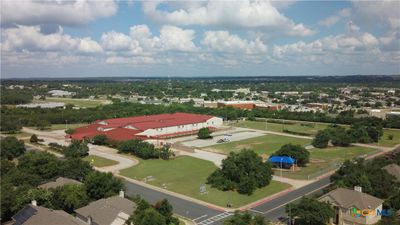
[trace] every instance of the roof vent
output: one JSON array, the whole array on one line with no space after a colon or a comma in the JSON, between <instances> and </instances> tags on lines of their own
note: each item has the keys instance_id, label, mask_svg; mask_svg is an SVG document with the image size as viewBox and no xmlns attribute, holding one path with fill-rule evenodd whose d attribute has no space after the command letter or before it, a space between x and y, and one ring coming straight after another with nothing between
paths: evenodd
<instances>
[{"instance_id":1,"label":"roof vent","mask_svg":"<svg viewBox=\"0 0 400 225\"><path fill-rule=\"evenodd\" d=\"M362 187L360 186L354 186L354 190L358 192L361 192L362 194Z\"/></svg>"},{"instance_id":2,"label":"roof vent","mask_svg":"<svg viewBox=\"0 0 400 225\"><path fill-rule=\"evenodd\" d=\"M124 198L124 192L125 191L121 190L119 192L119 197Z\"/></svg>"}]
</instances>

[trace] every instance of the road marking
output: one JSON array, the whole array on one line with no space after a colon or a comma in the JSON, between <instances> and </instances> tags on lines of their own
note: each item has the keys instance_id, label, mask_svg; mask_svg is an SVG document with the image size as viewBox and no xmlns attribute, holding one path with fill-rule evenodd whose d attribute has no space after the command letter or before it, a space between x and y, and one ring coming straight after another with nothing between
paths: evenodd
<instances>
[{"instance_id":1,"label":"road marking","mask_svg":"<svg viewBox=\"0 0 400 225\"><path fill-rule=\"evenodd\" d=\"M328 184L322 186L317 189L311 190L313 191L308 192L305 194L297 197L285 203L264 212L261 214L265 214L277 209L292 202L297 200L303 197L304 196L308 195L312 193L322 189L330 185L332 183L328 183Z\"/></svg>"},{"instance_id":2,"label":"road marking","mask_svg":"<svg viewBox=\"0 0 400 225\"><path fill-rule=\"evenodd\" d=\"M265 214L263 212L253 209L247 209L247 211L250 211L261 214Z\"/></svg>"},{"instance_id":3,"label":"road marking","mask_svg":"<svg viewBox=\"0 0 400 225\"><path fill-rule=\"evenodd\" d=\"M208 216L207 214L206 214L203 215L192 220L195 221L197 220Z\"/></svg>"},{"instance_id":4,"label":"road marking","mask_svg":"<svg viewBox=\"0 0 400 225\"><path fill-rule=\"evenodd\" d=\"M196 224L199 225L210 225L225 218L232 216L235 213L229 212L223 212L225 213L218 214L212 217L202 221Z\"/></svg>"}]
</instances>

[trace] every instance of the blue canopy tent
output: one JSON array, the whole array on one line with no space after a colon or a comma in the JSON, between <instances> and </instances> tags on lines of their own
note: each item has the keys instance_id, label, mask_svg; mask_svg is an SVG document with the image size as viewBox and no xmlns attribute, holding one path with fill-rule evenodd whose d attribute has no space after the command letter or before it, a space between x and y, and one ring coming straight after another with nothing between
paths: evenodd
<instances>
[{"instance_id":1,"label":"blue canopy tent","mask_svg":"<svg viewBox=\"0 0 400 225\"><path fill-rule=\"evenodd\" d=\"M295 164L296 160L294 158L287 156L271 156L268 161L274 165L282 168L283 167L290 167Z\"/></svg>"}]
</instances>

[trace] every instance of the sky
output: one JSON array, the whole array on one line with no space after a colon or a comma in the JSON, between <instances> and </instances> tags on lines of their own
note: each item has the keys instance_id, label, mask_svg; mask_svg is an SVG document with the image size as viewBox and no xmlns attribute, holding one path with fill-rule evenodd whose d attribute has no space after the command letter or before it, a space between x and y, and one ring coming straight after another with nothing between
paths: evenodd
<instances>
[{"instance_id":1,"label":"sky","mask_svg":"<svg viewBox=\"0 0 400 225\"><path fill-rule=\"evenodd\" d=\"M239 76L349 75L400 74L400 1L297 1L293 0L279 1L262 0L212 1L168 1L74 0L65 1L59 0L2 0L0 4L1 28L1 78L62 77L110 77L114 76L147 77L192 77Z\"/></svg>"}]
</instances>

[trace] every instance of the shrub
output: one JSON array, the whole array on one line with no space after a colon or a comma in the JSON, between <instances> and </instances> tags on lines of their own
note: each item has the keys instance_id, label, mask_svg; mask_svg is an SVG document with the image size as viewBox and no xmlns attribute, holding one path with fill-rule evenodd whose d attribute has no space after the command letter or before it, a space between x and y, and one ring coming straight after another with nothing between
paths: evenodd
<instances>
[{"instance_id":1,"label":"shrub","mask_svg":"<svg viewBox=\"0 0 400 225\"><path fill-rule=\"evenodd\" d=\"M201 139L208 139L212 138L211 134L211 130L210 132L209 128L201 128L198 132L198 138Z\"/></svg>"}]
</instances>

